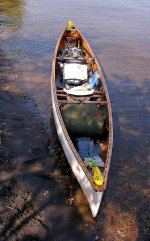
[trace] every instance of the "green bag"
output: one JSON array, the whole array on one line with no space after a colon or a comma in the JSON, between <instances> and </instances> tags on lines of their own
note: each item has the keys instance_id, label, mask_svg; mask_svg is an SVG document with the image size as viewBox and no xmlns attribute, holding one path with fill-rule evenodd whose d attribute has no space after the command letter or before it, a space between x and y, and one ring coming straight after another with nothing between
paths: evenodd
<instances>
[{"instance_id":1,"label":"green bag","mask_svg":"<svg viewBox=\"0 0 150 241\"><path fill-rule=\"evenodd\" d=\"M107 113L106 107L102 107L101 111L95 104L85 104L81 105L77 104L68 104L61 108L62 117L66 127L69 133L76 136L100 136L105 134L105 128L104 121L106 117Z\"/></svg>"}]
</instances>

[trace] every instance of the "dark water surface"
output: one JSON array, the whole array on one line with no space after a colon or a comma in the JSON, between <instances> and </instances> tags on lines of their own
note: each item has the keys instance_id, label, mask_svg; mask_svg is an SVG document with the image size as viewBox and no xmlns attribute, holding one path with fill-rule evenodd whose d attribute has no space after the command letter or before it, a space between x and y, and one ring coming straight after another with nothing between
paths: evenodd
<instances>
[{"instance_id":1,"label":"dark water surface","mask_svg":"<svg viewBox=\"0 0 150 241\"><path fill-rule=\"evenodd\" d=\"M52 118L51 109L50 86L50 79L52 59L56 42L68 19L71 19L78 27L91 46L102 66L107 76L106 80L112 105L114 128L114 146L111 167L107 189L97 219L93 219L79 187L77 187L74 196L74 201L72 206L66 206L62 200L54 210L52 204L47 208L46 218L49 228L51 224L52 238L49 240L66 240L70 241L83 240L102 240L109 241L134 240L148 241L148 224L149 220L148 215L149 211L148 198L149 197L148 186L149 171L148 166L150 159L149 149L150 131L150 122L149 118L150 110L150 0L129 0L125 1L117 0L99 1L93 0L75 0L56 1L48 0L39 1L35 0L0 0L0 32L1 36L0 43L0 51L1 59L4 58L10 63L8 67L6 65L4 70L11 71L17 84L23 87L31 98L38 111L39 118L43 120L48 133L51 133L54 128L54 124L50 124L49 119ZM60 185L60 189L55 189L57 200L60 199L63 191ZM50 223L50 215L53 215L55 211L57 214L53 222ZM56 133L53 138L57 139Z\"/></svg>"}]
</instances>

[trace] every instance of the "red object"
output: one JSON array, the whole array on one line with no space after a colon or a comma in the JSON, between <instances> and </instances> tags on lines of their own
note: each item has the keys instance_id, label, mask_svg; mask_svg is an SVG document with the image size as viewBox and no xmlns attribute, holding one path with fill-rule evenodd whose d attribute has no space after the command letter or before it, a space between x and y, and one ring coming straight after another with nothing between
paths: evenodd
<instances>
[{"instance_id":1,"label":"red object","mask_svg":"<svg viewBox=\"0 0 150 241\"><path fill-rule=\"evenodd\" d=\"M102 118L102 114L98 112L96 112L96 118Z\"/></svg>"}]
</instances>

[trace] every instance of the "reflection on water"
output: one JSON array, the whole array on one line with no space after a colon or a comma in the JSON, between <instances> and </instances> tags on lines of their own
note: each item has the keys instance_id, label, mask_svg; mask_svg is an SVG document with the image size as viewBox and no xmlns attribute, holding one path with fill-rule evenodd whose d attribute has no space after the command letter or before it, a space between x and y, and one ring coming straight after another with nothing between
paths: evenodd
<instances>
[{"instance_id":1,"label":"reflection on water","mask_svg":"<svg viewBox=\"0 0 150 241\"><path fill-rule=\"evenodd\" d=\"M0 2L0 15L1 13L0 20L0 29L5 30L5 26L10 27L13 31L17 30L21 27L24 15L25 15L24 2L25 1L19 0L5 0Z\"/></svg>"},{"instance_id":2,"label":"reflection on water","mask_svg":"<svg viewBox=\"0 0 150 241\"><path fill-rule=\"evenodd\" d=\"M1 42L1 54L6 61L4 61L6 66L0 70L5 75L6 67L9 78L14 78L17 84L23 86L31 97L33 102L38 108L40 118L44 120L45 125L48 130L54 129L54 125L49 124L49 120L51 116L50 77L53 54L56 42L68 19L72 19L87 39L104 69L107 75L107 83L112 104L114 125L114 148L110 172L108 185L96 223L95 229L99 236L108 241L113 237L113 240L131 240L136 241L139 235L139 240L147 240L146 218L148 195L148 170L147 166L149 155L148 149L150 136L148 129L150 129L149 125L150 81L149 83L150 70L149 66L150 58L149 44L150 40L149 30L150 26L150 1L129 0L125 1L115 0L109 0L105 2L93 0L62 1L42 0L44 1L30 0L23 1L15 0L4 0L0 2L0 27L2 35ZM76 209L67 208L69 217L76 217L76 225L66 221L66 228L71 226L74 231L74 236L71 240L77 240L75 232L79 228L81 217L85 224L89 222L94 223L83 195L78 185L74 194L74 205ZM115 223L119 225L118 229L115 225ZM121 223L125 229L121 229ZM129 227L128 222L133 224ZM61 187L59 196L61 197ZM87 232L91 232L90 227ZM89 241L93 240L93 236Z\"/></svg>"},{"instance_id":3,"label":"reflection on water","mask_svg":"<svg viewBox=\"0 0 150 241\"><path fill-rule=\"evenodd\" d=\"M89 228L93 228L95 223L95 220L91 217L91 213L89 211L89 206L87 201L83 199L85 199L85 198L84 194L81 189L78 188L73 195L74 197L74 205L77 207L78 211L83 218L84 222L86 223Z\"/></svg>"}]
</instances>

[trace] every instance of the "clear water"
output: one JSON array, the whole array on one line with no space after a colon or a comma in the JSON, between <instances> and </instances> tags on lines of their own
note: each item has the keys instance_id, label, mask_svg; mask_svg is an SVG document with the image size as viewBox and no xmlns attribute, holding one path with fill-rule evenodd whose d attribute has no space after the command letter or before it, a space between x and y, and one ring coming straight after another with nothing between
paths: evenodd
<instances>
[{"instance_id":1,"label":"clear water","mask_svg":"<svg viewBox=\"0 0 150 241\"><path fill-rule=\"evenodd\" d=\"M138 231L134 233L135 228L126 229L123 234L128 239L128 233L133 233L134 240L139 239L136 237L142 237L141 240L147 240L142 226L146 223L144 214L144 208L148 199L147 189L148 187L148 172L149 148L148 150L150 136L149 132L150 96L150 15L150 0L129 0L125 1L121 0L109 0L105 1L89 0L64 1L60 0L53 1L49 0L38 1L36 0L4 0L0 2L0 26L1 34L0 47L1 55L10 61L13 72L13 76L19 84L25 88L27 92L32 98L38 109L41 117L44 121L47 129L53 128L49 123L49 119L51 115L50 80L52 60L55 46L59 35L63 29L68 19L72 20L86 38L94 51L104 70L113 110L114 134L114 148L112 162L107 190L98 218L93 229L102 237L105 235L108 241L114 227L110 219L119 214L111 212L117 208L120 214L116 222L124 215L128 214L128 216L133 218L135 225ZM76 215L76 223L66 223L67 228L74 225L74 236L66 240L77 240L76 232L79 227L78 222L80 215L86 224L87 220L93 221L89 211L87 217L80 209L79 204L76 204L76 212L80 214L78 219ZM69 214L73 219L73 212L68 210ZM56 240L62 240L58 234ZM89 230L85 233L90 233L90 227ZM92 240L91 236L86 235ZM118 238L113 240L122 240Z\"/></svg>"}]
</instances>

